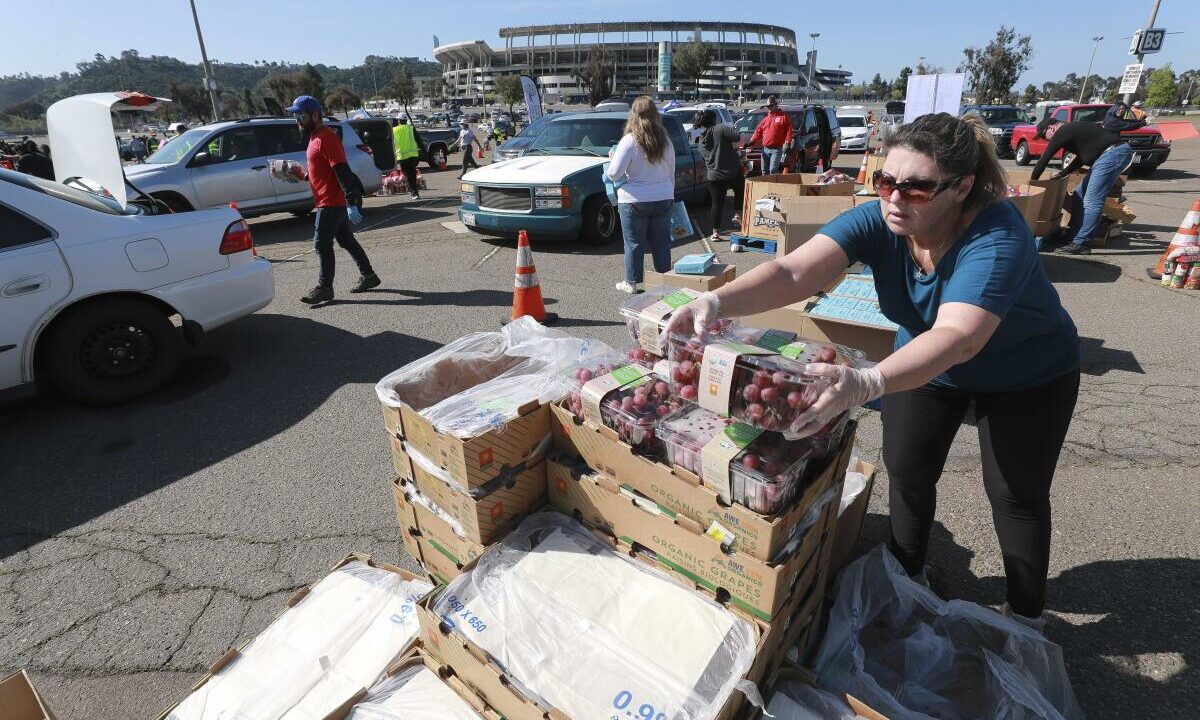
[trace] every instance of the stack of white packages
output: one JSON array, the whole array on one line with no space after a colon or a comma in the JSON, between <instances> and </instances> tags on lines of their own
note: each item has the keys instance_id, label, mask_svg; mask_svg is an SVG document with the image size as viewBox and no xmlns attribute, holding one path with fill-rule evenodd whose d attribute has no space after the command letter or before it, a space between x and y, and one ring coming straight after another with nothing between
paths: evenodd
<instances>
[{"instance_id":1,"label":"stack of white packages","mask_svg":"<svg viewBox=\"0 0 1200 720\"><path fill-rule=\"evenodd\" d=\"M385 679L371 689L366 697L353 707L346 720L481 720L480 715L439 678L436 674L423 664L405 669L393 676Z\"/></svg>"},{"instance_id":2,"label":"stack of white packages","mask_svg":"<svg viewBox=\"0 0 1200 720\"><path fill-rule=\"evenodd\" d=\"M317 583L298 603L284 613L242 650L236 659L224 667L170 712L167 720L223 720L227 718L253 718L257 720L319 720L363 689L372 686L382 677L386 667L408 647L419 631L414 603L433 587L426 581L410 581L393 572L352 560Z\"/></svg>"},{"instance_id":3,"label":"stack of white packages","mask_svg":"<svg viewBox=\"0 0 1200 720\"><path fill-rule=\"evenodd\" d=\"M642 717L648 720L707 720L716 716L755 661L756 629L748 622L690 588L683 587L665 575L611 549L570 517L552 512L532 514L501 543L482 555L473 569L455 579L437 596L434 610L452 630L490 654L531 700L557 709L570 718Z\"/></svg>"}]
</instances>

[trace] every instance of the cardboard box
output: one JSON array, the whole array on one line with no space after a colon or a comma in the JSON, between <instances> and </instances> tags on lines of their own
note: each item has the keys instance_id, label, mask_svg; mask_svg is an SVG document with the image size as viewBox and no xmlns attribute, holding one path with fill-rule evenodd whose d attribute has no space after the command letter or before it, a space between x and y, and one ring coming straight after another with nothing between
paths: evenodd
<instances>
[{"instance_id":1,"label":"cardboard box","mask_svg":"<svg viewBox=\"0 0 1200 720\"><path fill-rule=\"evenodd\" d=\"M877 195L872 179L873 175L876 170L882 170L886 156L881 152L875 152L868 156L864 189L867 194L873 196Z\"/></svg>"},{"instance_id":2,"label":"cardboard box","mask_svg":"<svg viewBox=\"0 0 1200 720\"><path fill-rule=\"evenodd\" d=\"M392 489L401 536L401 543L406 553L424 567L424 562L418 538L418 529L415 508L408 496L403 482L404 478L398 476L392 480Z\"/></svg>"},{"instance_id":3,"label":"cardboard box","mask_svg":"<svg viewBox=\"0 0 1200 720\"><path fill-rule=\"evenodd\" d=\"M416 531L413 535L419 548L423 565L429 573L440 581L447 582L460 574L463 567L484 552L485 546L458 535L449 523L418 502L409 502L415 515ZM403 495L413 492L417 489L411 483L401 480L398 485Z\"/></svg>"},{"instance_id":4,"label":"cardboard box","mask_svg":"<svg viewBox=\"0 0 1200 720\"><path fill-rule=\"evenodd\" d=\"M389 437L393 438L402 436L402 424L399 409L391 407L386 404L381 403L382 412L385 430Z\"/></svg>"},{"instance_id":5,"label":"cardboard box","mask_svg":"<svg viewBox=\"0 0 1200 720\"><path fill-rule=\"evenodd\" d=\"M1020 211L1032 232L1037 226L1045 197L1046 189L1028 184L1015 185L1023 195L1006 198Z\"/></svg>"},{"instance_id":6,"label":"cardboard box","mask_svg":"<svg viewBox=\"0 0 1200 720\"><path fill-rule=\"evenodd\" d=\"M1044 188L1043 199L1033 227L1033 232L1036 237L1041 237L1046 235L1059 225L1067 193L1068 177L1054 179L1052 173L1044 173L1039 180L1031 180L1032 168L1007 169L1008 180L1012 183Z\"/></svg>"},{"instance_id":7,"label":"cardboard box","mask_svg":"<svg viewBox=\"0 0 1200 720\"><path fill-rule=\"evenodd\" d=\"M34 687L26 671L22 669L17 671L0 682L0 720L55 720L55 716L47 707L39 694Z\"/></svg>"},{"instance_id":8,"label":"cardboard box","mask_svg":"<svg viewBox=\"0 0 1200 720\"><path fill-rule=\"evenodd\" d=\"M549 433L549 411L534 401L518 409L519 416L507 422L503 427L466 440L438 432L429 421L408 406L402 406L401 417L406 441L416 450L447 471L463 486L471 488L482 487L505 471L531 459L536 448Z\"/></svg>"},{"instance_id":9,"label":"cardboard box","mask_svg":"<svg viewBox=\"0 0 1200 720\"><path fill-rule=\"evenodd\" d=\"M786 512L773 516L757 513L742 505L723 503L714 490L703 485L697 476L678 466L672 467L642 455L621 440L610 428L579 421L565 408L553 407L554 429L558 445L567 455L577 458L587 467L605 473L619 485L640 493L671 513L682 516L707 529L714 521L736 536L734 549L761 561L768 561L776 557L787 542L793 529L802 518L806 509L830 481L837 455L827 466L817 479L799 495ZM559 480L551 471L548 475L551 494L563 491L555 484ZM851 421L846 430L843 442L854 437L857 425Z\"/></svg>"},{"instance_id":10,"label":"cardboard box","mask_svg":"<svg viewBox=\"0 0 1200 720\"><path fill-rule=\"evenodd\" d=\"M736 276L736 266L719 263L715 263L702 274L681 274L671 271L664 273L659 273L652 270L645 270L645 281L647 286L668 286L692 289L703 292L714 290L732 281Z\"/></svg>"},{"instance_id":11,"label":"cardboard box","mask_svg":"<svg viewBox=\"0 0 1200 720\"><path fill-rule=\"evenodd\" d=\"M847 195L841 196L805 197L784 199L780 204L782 212L778 214L786 221L783 226L777 256L786 255L806 242L821 230L828 222L855 206L855 197ZM765 216L773 214L761 213Z\"/></svg>"},{"instance_id":12,"label":"cardboard box","mask_svg":"<svg viewBox=\"0 0 1200 720\"><path fill-rule=\"evenodd\" d=\"M486 545L500 539L515 523L544 502L546 491L546 464L543 457L535 458L535 464L527 469L523 467L502 474L478 490L486 494L474 496L455 488L423 467L420 461L413 461L413 483L423 495L461 524L467 538L481 545Z\"/></svg>"},{"instance_id":13,"label":"cardboard box","mask_svg":"<svg viewBox=\"0 0 1200 720\"><path fill-rule=\"evenodd\" d=\"M449 666L459 678L476 690L482 700L502 714L506 720L572 720L556 708L543 708L522 693L518 682L508 677L502 668L491 659L489 655L465 639L443 628L440 619L432 609L436 599L446 588L442 586L437 588L418 603L417 608L422 644L433 657ZM770 670L778 666L778 642L770 626L758 620L747 618L759 632L755 660L746 676L751 682L760 683ZM733 720L740 717L746 705L745 695L735 690L715 720ZM629 552L629 548L608 540L619 552ZM462 568L470 570L473 563Z\"/></svg>"},{"instance_id":14,"label":"cardboard box","mask_svg":"<svg viewBox=\"0 0 1200 720\"><path fill-rule=\"evenodd\" d=\"M777 212L785 199L818 196L851 196L854 192L854 183L850 182L816 185L818 175L805 173L796 174L760 176L746 179L742 215L742 234L747 236L779 241L784 238L779 217L765 216L756 207L756 201L767 199L774 200Z\"/></svg>"},{"instance_id":15,"label":"cardboard box","mask_svg":"<svg viewBox=\"0 0 1200 720\"><path fill-rule=\"evenodd\" d=\"M434 584L433 579L427 575L413 573L401 567L377 561L365 553L351 552L330 568L330 573L353 561L358 561L373 567L389 571L408 581L419 580ZM248 638L236 647L229 650L214 662L203 677L190 688L188 696L201 688L225 667L237 659L253 638ZM310 593L310 587L306 585L291 595L282 609L276 616L275 621ZM366 695L366 688L362 688L328 715L332 716L347 709ZM165 720L181 701L177 701L159 715L156 720ZM401 658L411 649L412 645L400 653ZM6 720L1 714L0 720Z\"/></svg>"},{"instance_id":16,"label":"cardboard box","mask_svg":"<svg viewBox=\"0 0 1200 720\"><path fill-rule=\"evenodd\" d=\"M763 688L761 688L764 700L768 705L777 687L786 682L799 682L810 685L816 685L816 679L810 671L790 666L784 665L768 676ZM874 710L851 695L846 694L841 697L857 715L868 720L890 720L885 716ZM758 720L766 715L757 709L749 715L749 720Z\"/></svg>"},{"instance_id":17,"label":"cardboard box","mask_svg":"<svg viewBox=\"0 0 1200 720\"><path fill-rule=\"evenodd\" d=\"M549 500L552 506L591 527L608 533L639 551L647 551L663 566L682 574L694 583L756 618L770 622L794 599L793 591L803 591L802 581L815 582L822 548L836 518L837 500L826 505L815 525L806 532L797 549L781 562L773 564L742 552L726 553L719 542L706 535L708 525L674 513L643 497L639 497L602 472L577 472L551 460ZM846 442L830 464L831 470L821 474L814 483L816 497L833 487L840 491L850 447Z\"/></svg>"},{"instance_id":18,"label":"cardboard box","mask_svg":"<svg viewBox=\"0 0 1200 720\"><path fill-rule=\"evenodd\" d=\"M771 328L793 332L803 338L840 344L863 351L868 360L879 362L894 352L896 330L857 323L848 320L814 317L806 314L814 299L804 301L743 318L744 324L756 327Z\"/></svg>"},{"instance_id":19,"label":"cardboard box","mask_svg":"<svg viewBox=\"0 0 1200 720\"><path fill-rule=\"evenodd\" d=\"M866 475L866 484L862 492L846 509L837 520L831 545L829 567L831 579L844 567L861 536L877 472L876 466L860 460L856 466L848 469Z\"/></svg>"},{"instance_id":20,"label":"cardboard box","mask_svg":"<svg viewBox=\"0 0 1200 720\"><path fill-rule=\"evenodd\" d=\"M411 459L403 447L403 439L393 434L390 438L390 444L394 472L401 477L411 480L413 477L413 468Z\"/></svg>"}]
</instances>

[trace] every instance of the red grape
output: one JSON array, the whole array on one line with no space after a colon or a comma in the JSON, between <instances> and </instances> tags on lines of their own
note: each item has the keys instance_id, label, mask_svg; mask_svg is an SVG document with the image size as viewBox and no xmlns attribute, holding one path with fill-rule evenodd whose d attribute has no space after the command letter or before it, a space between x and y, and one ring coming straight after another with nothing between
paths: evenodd
<instances>
[{"instance_id":1,"label":"red grape","mask_svg":"<svg viewBox=\"0 0 1200 720\"><path fill-rule=\"evenodd\" d=\"M751 402L757 402L760 398L762 392L758 386L754 384L743 386L742 394L746 401Z\"/></svg>"},{"instance_id":2,"label":"red grape","mask_svg":"<svg viewBox=\"0 0 1200 720\"><path fill-rule=\"evenodd\" d=\"M751 470L757 470L760 466L760 457L754 454L747 453L747 454L743 456L742 461L743 466Z\"/></svg>"},{"instance_id":3,"label":"red grape","mask_svg":"<svg viewBox=\"0 0 1200 720\"><path fill-rule=\"evenodd\" d=\"M773 404L779 399L779 390L775 387L767 387L762 389L760 394L761 398L764 403Z\"/></svg>"},{"instance_id":4,"label":"red grape","mask_svg":"<svg viewBox=\"0 0 1200 720\"><path fill-rule=\"evenodd\" d=\"M685 399L694 400L697 396L697 390L695 386L691 385L683 385L679 390L679 395Z\"/></svg>"},{"instance_id":5,"label":"red grape","mask_svg":"<svg viewBox=\"0 0 1200 720\"><path fill-rule=\"evenodd\" d=\"M753 383L759 387L760 389L768 387L771 383L771 374L764 370L759 370L754 372Z\"/></svg>"},{"instance_id":6,"label":"red grape","mask_svg":"<svg viewBox=\"0 0 1200 720\"><path fill-rule=\"evenodd\" d=\"M746 410L747 414L752 420L757 421L762 419L765 411L763 405L758 403L751 403L747 405Z\"/></svg>"},{"instance_id":7,"label":"red grape","mask_svg":"<svg viewBox=\"0 0 1200 720\"><path fill-rule=\"evenodd\" d=\"M836 351L831 347L825 346L827 347L822 347L818 354L817 358L818 362L827 363L832 363L836 358Z\"/></svg>"},{"instance_id":8,"label":"red grape","mask_svg":"<svg viewBox=\"0 0 1200 720\"><path fill-rule=\"evenodd\" d=\"M788 382L789 378L785 372L781 371L775 371L772 376L773 383L777 386L781 386Z\"/></svg>"},{"instance_id":9,"label":"red grape","mask_svg":"<svg viewBox=\"0 0 1200 720\"><path fill-rule=\"evenodd\" d=\"M796 390L794 390L788 393L787 400L788 405L793 409L799 410L803 402L803 396L801 392Z\"/></svg>"}]
</instances>

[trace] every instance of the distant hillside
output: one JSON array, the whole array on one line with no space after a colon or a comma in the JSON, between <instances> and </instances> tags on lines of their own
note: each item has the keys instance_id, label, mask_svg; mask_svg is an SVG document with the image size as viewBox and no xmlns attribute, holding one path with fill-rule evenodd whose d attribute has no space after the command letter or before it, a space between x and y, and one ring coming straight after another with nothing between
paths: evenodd
<instances>
[{"instance_id":1,"label":"distant hillside","mask_svg":"<svg viewBox=\"0 0 1200 720\"><path fill-rule=\"evenodd\" d=\"M59 99L82 93L121 90L135 90L167 97L172 86L200 88L203 75L201 66L166 56L140 56L136 50L126 50L118 57L107 57L98 53L92 60L78 63L74 72L64 72L56 76L13 75L0 77L0 114L6 114L16 106L27 103L26 108L45 107ZM406 67L412 77L441 75L440 65L413 58L367 56L362 64L351 68L341 68L319 64L311 66L320 74L326 91L342 84L351 87L365 99L381 93L399 68ZM214 65L213 74L226 96L241 96L247 88L255 98L273 95L267 84L268 77L301 71L306 64L257 61L253 63L221 63Z\"/></svg>"}]
</instances>

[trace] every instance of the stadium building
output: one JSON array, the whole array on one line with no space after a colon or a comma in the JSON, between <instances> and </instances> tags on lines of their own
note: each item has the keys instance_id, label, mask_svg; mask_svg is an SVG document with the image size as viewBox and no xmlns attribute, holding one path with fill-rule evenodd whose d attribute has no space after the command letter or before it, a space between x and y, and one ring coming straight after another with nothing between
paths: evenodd
<instances>
[{"instance_id":1,"label":"stadium building","mask_svg":"<svg viewBox=\"0 0 1200 720\"><path fill-rule=\"evenodd\" d=\"M587 65L594 48L601 47L616 66L614 94L648 93L662 95L689 94L696 88L693 80L671 67L672 48L698 37L713 49L713 61L698 83L701 99L752 100L774 94L788 100L850 84L851 71L815 69L815 52L805 52L805 62L800 62L795 31L784 27L757 23L649 21L545 25L502 28L498 33L505 46L497 50L481 39L437 45L433 57L441 64L448 98L476 103L493 90L496 77L525 74L535 79L548 101L579 102L586 100L587 92L575 76L576 69Z\"/></svg>"}]
</instances>

